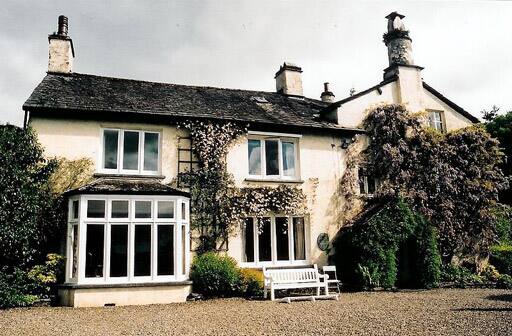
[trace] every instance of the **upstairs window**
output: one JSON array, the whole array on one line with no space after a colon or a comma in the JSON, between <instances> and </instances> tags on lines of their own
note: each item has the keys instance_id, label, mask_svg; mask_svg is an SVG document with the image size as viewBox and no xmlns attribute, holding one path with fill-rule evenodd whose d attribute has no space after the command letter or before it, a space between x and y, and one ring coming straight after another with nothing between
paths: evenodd
<instances>
[{"instance_id":1,"label":"upstairs window","mask_svg":"<svg viewBox=\"0 0 512 336\"><path fill-rule=\"evenodd\" d=\"M156 132L150 132L131 130L103 129L103 136L102 167L103 172L129 174L157 174L159 171L159 160L160 134Z\"/></svg>"},{"instance_id":2,"label":"upstairs window","mask_svg":"<svg viewBox=\"0 0 512 336\"><path fill-rule=\"evenodd\" d=\"M441 132L444 132L444 127L443 123L442 112L438 111L432 111L430 112L429 113L429 121L430 127L435 129Z\"/></svg>"},{"instance_id":3,"label":"upstairs window","mask_svg":"<svg viewBox=\"0 0 512 336\"><path fill-rule=\"evenodd\" d=\"M250 138L248 141L248 173L250 177L257 178L284 179L298 179L298 143L296 139L276 138Z\"/></svg>"},{"instance_id":4,"label":"upstairs window","mask_svg":"<svg viewBox=\"0 0 512 336\"><path fill-rule=\"evenodd\" d=\"M364 168L359 168L358 172L359 186L359 193L362 195L372 195L375 193L376 189L376 179L372 176L370 176Z\"/></svg>"}]
</instances>

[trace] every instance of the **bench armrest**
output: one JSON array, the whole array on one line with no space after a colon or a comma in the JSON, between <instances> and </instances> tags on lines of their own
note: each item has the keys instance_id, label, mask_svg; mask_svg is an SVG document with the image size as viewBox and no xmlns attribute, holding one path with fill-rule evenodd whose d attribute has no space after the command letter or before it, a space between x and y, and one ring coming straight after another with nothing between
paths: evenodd
<instances>
[{"instance_id":1,"label":"bench armrest","mask_svg":"<svg viewBox=\"0 0 512 336\"><path fill-rule=\"evenodd\" d=\"M324 282L325 281L329 279L329 275L327 274L320 274L319 276L320 278L324 278Z\"/></svg>"}]
</instances>

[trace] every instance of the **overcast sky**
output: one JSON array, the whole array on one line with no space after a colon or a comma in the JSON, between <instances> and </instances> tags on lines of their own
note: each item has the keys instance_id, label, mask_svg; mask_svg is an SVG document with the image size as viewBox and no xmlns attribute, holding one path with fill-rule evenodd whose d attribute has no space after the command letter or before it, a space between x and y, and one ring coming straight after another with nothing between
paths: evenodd
<instances>
[{"instance_id":1,"label":"overcast sky","mask_svg":"<svg viewBox=\"0 0 512 336\"><path fill-rule=\"evenodd\" d=\"M347 97L352 86L359 92L382 81L382 70L387 67L387 52L381 36L386 30L385 15L394 10L406 15L404 22L413 40L413 55L416 64L424 67L423 76L425 81L459 105L479 117L481 109L488 109L494 104L505 110L512 110L512 1L406 1L402 2L378 1L230 1L107 1L28 1L2 0L0 11L0 122L21 124L23 117L21 106L47 71L48 45L47 35L57 29L57 18L61 13L69 17L69 33L73 40L76 54L74 68L76 72L172 83L271 91L275 90L274 75L283 61L290 61L302 67L304 92L307 97L319 98L323 82L329 81L337 99Z\"/></svg>"}]
</instances>

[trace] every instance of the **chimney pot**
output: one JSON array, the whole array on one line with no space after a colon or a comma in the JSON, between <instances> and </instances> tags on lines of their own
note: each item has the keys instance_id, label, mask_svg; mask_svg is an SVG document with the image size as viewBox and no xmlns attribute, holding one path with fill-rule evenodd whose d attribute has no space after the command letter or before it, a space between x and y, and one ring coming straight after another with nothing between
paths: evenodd
<instances>
[{"instance_id":1,"label":"chimney pot","mask_svg":"<svg viewBox=\"0 0 512 336\"><path fill-rule=\"evenodd\" d=\"M68 19L66 16L62 15L61 14L58 18L58 30L57 34L61 36L67 36L68 34Z\"/></svg>"},{"instance_id":2,"label":"chimney pot","mask_svg":"<svg viewBox=\"0 0 512 336\"><path fill-rule=\"evenodd\" d=\"M335 95L329 90L329 84L330 83L326 82L324 84L324 90L321 95L321 99L323 102L327 102L330 103L334 102Z\"/></svg>"}]
</instances>

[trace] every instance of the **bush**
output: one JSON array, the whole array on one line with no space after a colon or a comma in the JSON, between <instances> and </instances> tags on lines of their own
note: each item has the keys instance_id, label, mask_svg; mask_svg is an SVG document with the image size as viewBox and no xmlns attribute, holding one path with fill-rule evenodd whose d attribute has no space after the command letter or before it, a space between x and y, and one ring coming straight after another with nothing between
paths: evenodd
<instances>
[{"instance_id":1,"label":"bush","mask_svg":"<svg viewBox=\"0 0 512 336\"><path fill-rule=\"evenodd\" d=\"M30 294L33 290L33 285L28 277L27 273L18 268L10 269L7 267L3 267L0 271L0 309L23 306L28 306L34 303L38 298L37 296Z\"/></svg>"},{"instance_id":2,"label":"bush","mask_svg":"<svg viewBox=\"0 0 512 336\"><path fill-rule=\"evenodd\" d=\"M64 273L64 257L57 254L48 254L45 264L41 265L35 265L28 273L28 279L33 282L34 289L34 293L44 298L49 298L51 294L55 294L55 284L62 282Z\"/></svg>"},{"instance_id":3,"label":"bush","mask_svg":"<svg viewBox=\"0 0 512 336\"><path fill-rule=\"evenodd\" d=\"M261 296L263 292L264 278L263 273L261 270L242 268L240 271L240 294L246 297L250 297Z\"/></svg>"},{"instance_id":4,"label":"bush","mask_svg":"<svg viewBox=\"0 0 512 336\"><path fill-rule=\"evenodd\" d=\"M493 265L489 264L484 268L480 274L483 277L488 281L492 282L496 282L500 278L500 274L499 272Z\"/></svg>"},{"instance_id":5,"label":"bush","mask_svg":"<svg viewBox=\"0 0 512 336\"><path fill-rule=\"evenodd\" d=\"M491 247L491 252L489 262L501 273L512 275L512 245L499 245Z\"/></svg>"},{"instance_id":6,"label":"bush","mask_svg":"<svg viewBox=\"0 0 512 336\"><path fill-rule=\"evenodd\" d=\"M464 267L451 264L445 264L442 269L441 276L441 280L444 282L453 283L457 287L461 288L465 288L469 286L480 285L484 284L486 279L483 275L478 275L473 273L468 269Z\"/></svg>"},{"instance_id":7,"label":"bush","mask_svg":"<svg viewBox=\"0 0 512 336\"><path fill-rule=\"evenodd\" d=\"M366 211L354 225L343 230L335 240L335 260L338 268L345 270L341 274L341 281L359 288L370 288L377 287L392 288L398 284L403 287L424 288L438 287L441 261L437 247L437 239L436 232L424 218L411 210L401 199L390 199L384 205L369 206Z\"/></svg>"},{"instance_id":8,"label":"bush","mask_svg":"<svg viewBox=\"0 0 512 336\"><path fill-rule=\"evenodd\" d=\"M212 252L208 252L194 258L190 274L193 285L194 291L202 294L206 297L228 297L237 295L240 291L240 272L234 259L228 256L222 256Z\"/></svg>"},{"instance_id":9,"label":"bush","mask_svg":"<svg viewBox=\"0 0 512 336\"><path fill-rule=\"evenodd\" d=\"M505 274L504 274L499 277L499 278L496 285L497 288L506 289L512 289L512 276Z\"/></svg>"}]
</instances>

